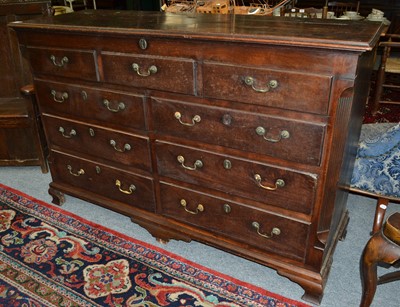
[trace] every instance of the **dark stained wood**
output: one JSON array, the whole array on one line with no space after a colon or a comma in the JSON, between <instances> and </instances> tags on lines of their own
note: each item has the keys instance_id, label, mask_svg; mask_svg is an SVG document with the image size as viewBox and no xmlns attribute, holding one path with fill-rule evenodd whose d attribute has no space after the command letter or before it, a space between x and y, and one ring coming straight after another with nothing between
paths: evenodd
<instances>
[{"instance_id":1,"label":"dark stained wood","mask_svg":"<svg viewBox=\"0 0 400 307\"><path fill-rule=\"evenodd\" d=\"M29 66L25 59L21 57L17 39L14 31L10 31L7 25L10 22L25 20L40 16L47 12L49 1L3 1L0 5L0 41L1 41L0 52L0 166L7 165L40 165L43 172L47 172L45 140L37 110L37 106L34 105L34 92L32 87L26 87L21 91L21 87L26 85L32 83Z\"/></svg>"},{"instance_id":2,"label":"dark stained wood","mask_svg":"<svg viewBox=\"0 0 400 307\"><path fill-rule=\"evenodd\" d=\"M398 280L400 277L399 272L388 273L378 278L377 271L377 267L382 264L393 265L400 259L400 213L396 212L387 218L386 222L382 225L374 224L373 228L377 228L378 230L370 239L364 248L361 260L361 273L363 289L360 307L369 307L371 304L378 284Z\"/></svg>"},{"instance_id":3,"label":"dark stained wood","mask_svg":"<svg viewBox=\"0 0 400 307\"><path fill-rule=\"evenodd\" d=\"M55 204L62 204L66 193L125 214L163 242L173 239L197 240L271 267L305 288L304 299L317 303L321 301L337 241L345 235L348 218L346 207L347 191L352 171L373 62L374 48L384 27L378 23L241 16L198 15L190 16L145 12L86 11L12 24L32 64L38 100L51 150L50 159L52 178L49 191ZM51 55L55 55L57 61L52 64Z\"/></svg>"}]
</instances>

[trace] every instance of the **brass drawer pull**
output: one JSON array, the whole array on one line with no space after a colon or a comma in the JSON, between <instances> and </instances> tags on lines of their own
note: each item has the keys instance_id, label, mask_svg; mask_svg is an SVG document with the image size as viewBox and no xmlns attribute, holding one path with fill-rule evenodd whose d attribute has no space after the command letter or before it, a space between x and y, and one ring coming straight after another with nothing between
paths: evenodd
<instances>
[{"instance_id":1,"label":"brass drawer pull","mask_svg":"<svg viewBox=\"0 0 400 307\"><path fill-rule=\"evenodd\" d=\"M265 186L261 183L262 179L260 175L255 173L254 178L257 182L259 187L263 188L264 189L272 191L276 190L285 186L285 184L284 180L280 179L277 179L274 186L272 187Z\"/></svg>"},{"instance_id":2,"label":"brass drawer pull","mask_svg":"<svg viewBox=\"0 0 400 307\"><path fill-rule=\"evenodd\" d=\"M132 184L130 185L128 190L125 190L121 188L122 183L121 182L121 181L117 179L115 182L115 185L118 187L119 191L125 194L131 195L129 194L131 194L136 190L136 186Z\"/></svg>"},{"instance_id":3,"label":"brass drawer pull","mask_svg":"<svg viewBox=\"0 0 400 307\"><path fill-rule=\"evenodd\" d=\"M61 67L62 67L69 62L69 61L68 57L64 56L59 63L57 61L55 56L53 55L51 55L50 58L54 66Z\"/></svg>"},{"instance_id":4,"label":"brass drawer pull","mask_svg":"<svg viewBox=\"0 0 400 307\"><path fill-rule=\"evenodd\" d=\"M196 210L197 211L192 211L188 209L187 208L187 203L185 199L181 199L180 202L181 206L183 206L185 211L189 213L194 215L199 214L199 213L204 211L204 206L202 204L198 204Z\"/></svg>"},{"instance_id":5,"label":"brass drawer pull","mask_svg":"<svg viewBox=\"0 0 400 307\"><path fill-rule=\"evenodd\" d=\"M201 117L199 115L195 115L192 119L192 123L188 123L182 122L181 117L182 119L182 116L180 112L175 112L174 115L177 120L178 118L178 120L182 125L189 126L194 126L195 124L200 122L201 121Z\"/></svg>"},{"instance_id":6,"label":"brass drawer pull","mask_svg":"<svg viewBox=\"0 0 400 307\"><path fill-rule=\"evenodd\" d=\"M68 138L72 138L72 137L77 135L76 131L73 129L70 130L69 134L65 134L65 130L64 128L60 126L59 128L59 132L61 133L63 137Z\"/></svg>"},{"instance_id":7,"label":"brass drawer pull","mask_svg":"<svg viewBox=\"0 0 400 307\"><path fill-rule=\"evenodd\" d=\"M276 138L269 138L265 136L266 132L266 128L260 126L256 128L256 133L264 138L266 141L274 143L280 142L282 139L286 139L290 137L290 133L286 130L284 130L280 131L279 136Z\"/></svg>"},{"instance_id":8,"label":"brass drawer pull","mask_svg":"<svg viewBox=\"0 0 400 307\"><path fill-rule=\"evenodd\" d=\"M121 149L117 148L116 143L116 141L112 139L110 140L110 144L116 151L121 152L130 151L131 149L131 145L127 143L124 145L123 149Z\"/></svg>"},{"instance_id":9,"label":"brass drawer pull","mask_svg":"<svg viewBox=\"0 0 400 307\"><path fill-rule=\"evenodd\" d=\"M272 89L274 89L278 87L278 81L276 80L270 80L265 88L256 88L255 85L256 81L253 77L247 76L243 78L246 85L251 86L253 90L257 92L264 93L268 92Z\"/></svg>"},{"instance_id":10,"label":"brass drawer pull","mask_svg":"<svg viewBox=\"0 0 400 307\"><path fill-rule=\"evenodd\" d=\"M193 167L188 166L184 165L185 159L183 156L180 155L176 157L179 163L180 163L183 168L190 170L195 170L203 167L203 162L200 160L196 160Z\"/></svg>"},{"instance_id":11,"label":"brass drawer pull","mask_svg":"<svg viewBox=\"0 0 400 307\"><path fill-rule=\"evenodd\" d=\"M275 227L274 227L269 235L268 234L264 234L260 232L260 225L259 223L254 221L253 223L252 221L252 227L256 229L257 230L257 234L265 238L269 239L273 237L274 235L276 236L280 235L281 231L279 228Z\"/></svg>"},{"instance_id":12,"label":"brass drawer pull","mask_svg":"<svg viewBox=\"0 0 400 307\"><path fill-rule=\"evenodd\" d=\"M117 106L117 108L114 108L116 109L110 107L110 101L106 99L103 100L103 105L110 111L116 113L125 109L125 104L123 102L119 102Z\"/></svg>"},{"instance_id":13,"label":"brass drawer pull","mask_svg":"<svg viewBox=\"0 0 400 307\"><path fill-rule=\"evenodd\" d=\"M74 173L72 170L72 166L71 165L67 165L67 167L69 171L70 174L77 177L85 174L85 171L82 169L81 168L78 172Z\"/></svg>"},{"instance_id":14,"label":"brass drawer pull","mask_svg":"<svg viewBox=\"0 0 400 307\"><path fill-rule=\"evenodd\" d=\"M67 92L65 92L58 94L57 91L53 90L51 90L51 94L53 97L53 99L55 102L62 103L67 99L68 99L69 96Z\"/></svg>"},{"instance_id":15,"label":"brass drawer pull","mask_svg":"<svg viewBox=\"0 0 400 307\"><path fill-rule=\"evenodd\" d=\"M135 63L133 63L132 65L132 69L140 76L145 77L151 76L149 75L157 73L158 69L157 68L155 65L152 65L148 68L147 73L144 73L140 72L140 68L139 64Z\"/></svg>"}]
</instances>

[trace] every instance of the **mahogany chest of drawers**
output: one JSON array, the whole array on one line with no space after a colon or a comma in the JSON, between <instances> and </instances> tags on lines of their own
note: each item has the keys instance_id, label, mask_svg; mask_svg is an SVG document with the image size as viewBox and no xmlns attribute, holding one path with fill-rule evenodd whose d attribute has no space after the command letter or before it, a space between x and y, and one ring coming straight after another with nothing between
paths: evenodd
<instances>
[{"instance_id":1,"label":"mahogany chest of drawers","mask_svg":"<svg viewBox=\"0 0 400 307\"><path fill-rule=\"evenodd\" d=\"M344 234L348 219L345 203L368 89L373 59L373 49L380 35L381 25L377 23L323 20L304 20L252 16L208 15L190 16L147 12L85 11L77 13L13 24L23 49L31 63L38 102L51 152L49 161L52 177L49 191L55 204L62 204L66 193L125 214L160 240L178 239L188 241L194 239L271 267L303 287L305 300L320 302L336 243Z\"/></svg>"}]
</instances>

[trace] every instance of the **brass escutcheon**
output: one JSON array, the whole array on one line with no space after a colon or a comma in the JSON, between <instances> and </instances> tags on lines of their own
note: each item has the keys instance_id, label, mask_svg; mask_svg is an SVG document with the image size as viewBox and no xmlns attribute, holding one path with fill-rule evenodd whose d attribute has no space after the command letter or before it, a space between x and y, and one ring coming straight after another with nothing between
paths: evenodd
<instances>
[{"instance_id":1,"label":"brass escutcheon","mask_svg":"<svg viewBox=\"0 0 400 307\"><path fill-rule=\"evenodd\" d=\"M228 214L228 213L232 212L230 211L232 210L230 205L228 204L224 204L223 207L224 212Z\"/></svg>"},{"instance_id":2,"label":"brass escutcheon","mask_svg":"<svg viewBox=\"0 0 400 307\"><path fill-rule=\"evenodd\" d=\"M145 38L141 38L140 40L139 38L138 44L141 49L144 50L148 48L148 44Z\"/></svg>"}]
</instances>

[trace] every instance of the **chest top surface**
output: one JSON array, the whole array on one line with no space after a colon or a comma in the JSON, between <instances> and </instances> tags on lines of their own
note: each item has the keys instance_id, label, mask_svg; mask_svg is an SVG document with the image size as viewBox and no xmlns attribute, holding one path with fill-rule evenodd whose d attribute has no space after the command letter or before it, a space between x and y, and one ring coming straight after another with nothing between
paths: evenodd
<instances>
[{"instance_id":1,"label":"chest top surface","mask_svg":"<svg viewBox=\"0 0 400 307\"><path fill-rule=\"evenodd\" d=\"M190 15L154 12L98 10L96 11L87 10L79 12L30 20L10 24L14 28L47 31L57 31L73 33L91 33L100 35L147 35L189 39L198 39L214 41L238 41L265 44L314 47L326 49L336 49L360 51L368 51L374 47L383 29L383 25L377 22L319 19L307 19L261 16L202 14Z\"/></svg>"}]
</instances>

